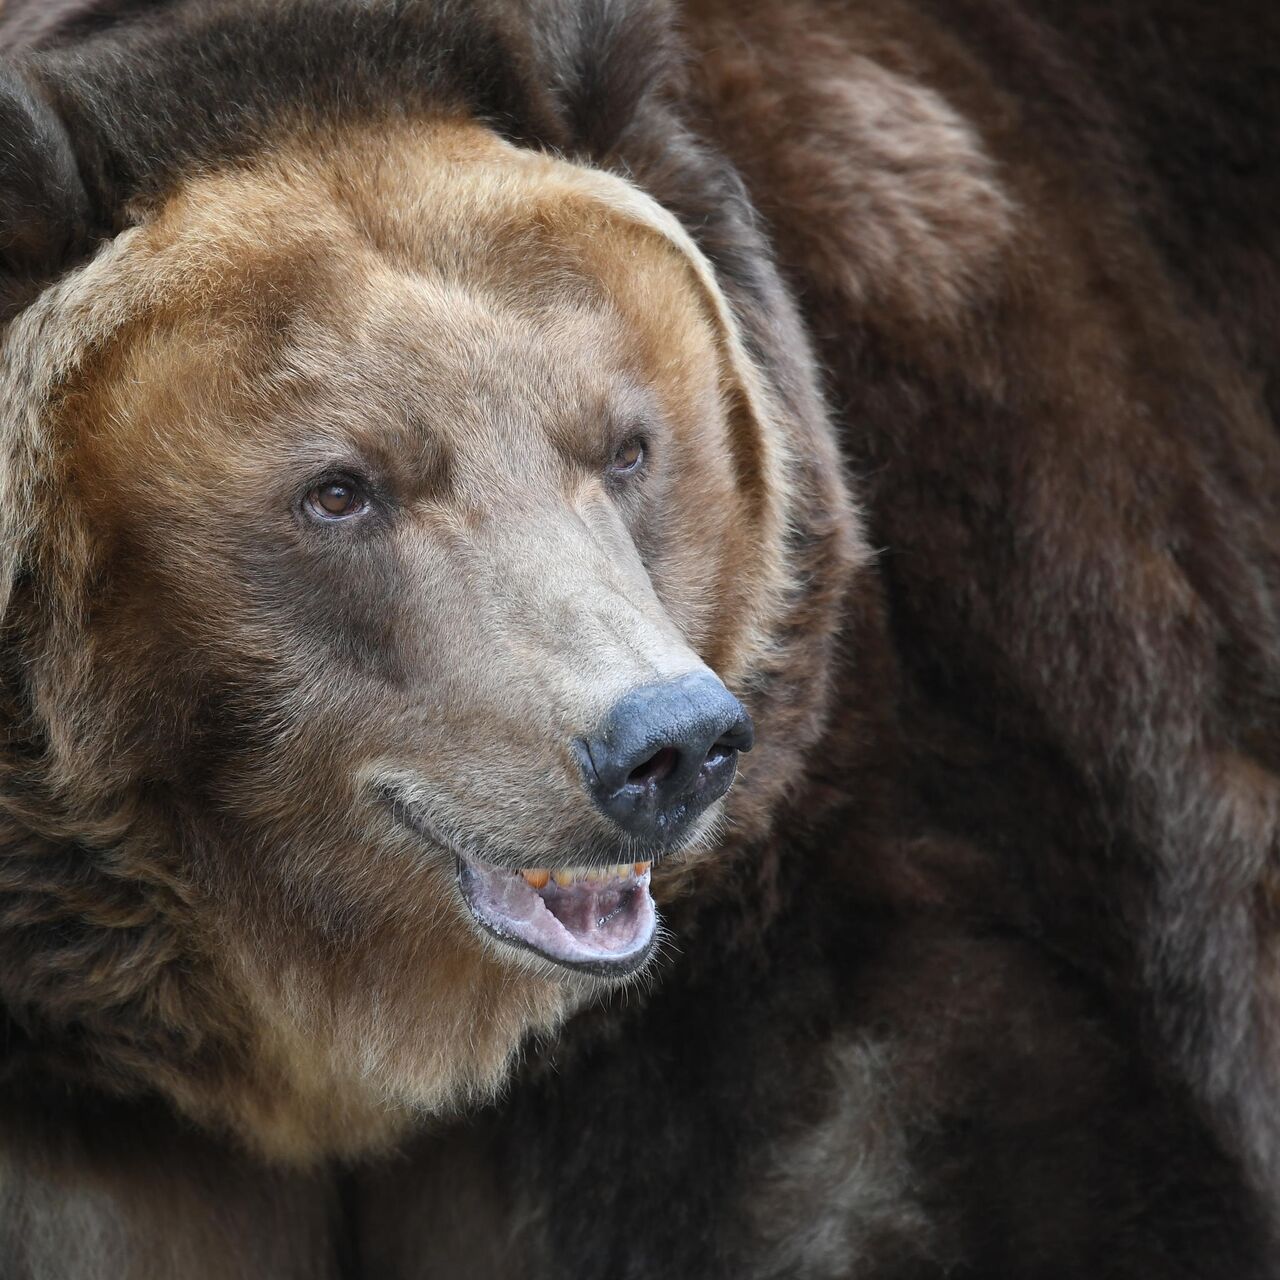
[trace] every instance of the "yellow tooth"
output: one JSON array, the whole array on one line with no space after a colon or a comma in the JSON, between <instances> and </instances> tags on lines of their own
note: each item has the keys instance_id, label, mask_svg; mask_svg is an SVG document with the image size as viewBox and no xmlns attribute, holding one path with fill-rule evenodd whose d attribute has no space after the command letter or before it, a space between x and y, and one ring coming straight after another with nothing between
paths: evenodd
<instances>
[{"instance_id":1,"label":"yellow tooth","mask_svg":"<svg viewBox=\"0 0 1280 1280\"><path fill-rule=\"evenodd\" d=\"M573 884L575 879L574 875L571 871L563 870L556 870L553 874L557 885L561 887L567 887Z\"/></svg>"},{"instance_id":2,"label":"yellow tooth","mask_svg":"<svg viewBox=\"0 0 1280 1280\"><path fill-rule=\"evenodd\" d=\"M627 864L616 864L612 869L612 874L618 878L625 878L629 877L632 871L631 865Z\"/></svg>"},{"instance_id":3,"label":"yellow tooth","mask_svg":"<svg viewBox=\"0 0 1280 1280\"><path fill-rule=\"evenodd\" d=\"M590 868L587 873L587 879L592 882L599 882L603 877L604 873L600 870L595 868Z\"/></svg>"},{"instance_id":4,"label":"yellow tooth","mask_svg":"<svg viewBox=\"0 0 1280 1280\"><path fill-rule=\"evenodd\" d=\"M641 862L636 862L634 865L634 872L638 875L642 875L649 871L652 862L646 861Z\"/></svg>"},{"instance_id":5,"label":"yellow tooth","mask_svg":"<svg viewBox=\"0 0 1280 1280\"><path fill-rule=\"evenodd\" d=\"M524 879L536 890L540 890L546 886L550 879L550 872L546 869L525 870L521 873Z\"/></svg>"}]
</instances>

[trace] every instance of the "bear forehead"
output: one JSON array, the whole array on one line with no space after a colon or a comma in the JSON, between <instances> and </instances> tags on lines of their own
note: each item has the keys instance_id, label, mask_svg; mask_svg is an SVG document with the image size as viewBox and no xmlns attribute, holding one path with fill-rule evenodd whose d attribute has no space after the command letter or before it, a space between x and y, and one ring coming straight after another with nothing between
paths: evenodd
<instances>
[{"instance_id":1,"label":"bear forehead","mask_svg":"<svg viewBox=\"0 0 1280 1280\"><path fill-rule=\"evenodd\" d=\"M715 345L706 305L689 273L687 254L621 181L510 146L476 124L443 122L375 134L307 135L240 170L201 176L178 190L135 231L125 233L89 270L90 315L65 306L67 323L84 329L80 348L67 362L56 428L84 471L95 476L161 455L170 474L215 452L225 469L229 447L251 465L270 441L243 426L247 415L262 420L275 402L316 410L309 427L412 419L445 431L466 428L469 408L541 401L544 423L571 434L575 426L629 411L617 388L651 381L671 420L696 420L715 379Z\"/></svg>"}]
</instances>

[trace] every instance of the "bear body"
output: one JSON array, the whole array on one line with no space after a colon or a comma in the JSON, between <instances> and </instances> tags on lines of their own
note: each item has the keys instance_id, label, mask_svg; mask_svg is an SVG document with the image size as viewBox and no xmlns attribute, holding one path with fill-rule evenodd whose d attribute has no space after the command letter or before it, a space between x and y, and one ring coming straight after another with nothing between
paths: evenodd
<instances>
[{"instance_id":1,"label":"bear body","mask_svg":"<svg viewBox=\"0 0 1280 1280\"><path fill-rule=\"evenodd\" d=\"M1270 1276L1280 1272L1274 865L1280 817L1280 465L1272 314L1280 294L1275 207L1280 19L1183 3L686 3L106 3L16 7L9 1L3 112L15 140L0 218L6 369L8 635L0 939L7 1026L0 1133L0 1259L16 1277L585 1277ZM403 787L395 802L437 844L518 832L527 870L559 865L541 831L603 831L560 786L559 759L509 728L623 678L597 655L615 644L663 675L706 662L751 710L757 737L719 824L653 864L660 950L630 985L563 978L475 940L453 894L454 860L415 876L402 829L344 862L330 721L425 686L462 779L446 801ZM203 502L274 464L257 414L282 390L257 363L277 343L291 351L289 418L429 422L450 463L414 502L443 528L445 503L470 485L470 515L445 514L468 571L425 538L345 580L337 556L268 561L275 525L202 536L149 496L158 474ZM656 431L649 507L609 489L627 533L580 497L572 531L540 502L558 472L493 488L563 403L590 421L616 363ZM502 740L541 782L470 783L493 746L472 744L515 705ZM401 611L423 580L445 584L422 608L456 629L411 647ZM589 589L635 604L623 621L587 628L575 609ZM187 574L201 590L157 642L150 612ZM322 611L315 647L284 662L277 637ZM484 681L502 665L538 673L495 694ZM355 701L324 703L337 660ZM72 343L51 374L40 352Z\"/></svg>"}]
</instances>

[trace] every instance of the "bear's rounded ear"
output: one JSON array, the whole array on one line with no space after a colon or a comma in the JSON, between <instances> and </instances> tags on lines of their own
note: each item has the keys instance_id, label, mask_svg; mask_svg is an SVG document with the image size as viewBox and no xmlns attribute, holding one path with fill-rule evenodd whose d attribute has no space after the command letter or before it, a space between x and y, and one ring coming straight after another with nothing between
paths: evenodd
<instances>
[{"instance_id":1,"label":"bear's rounded ear","mask_svg":"<svg viewBox=\"0 0 1280 1280\"><path fill-rule=\"evenodd\" d=\"M26 300L40 286L91 249L91 205L79 172L71 140L58 114L22 76L16 68L0 61L0 320L5 319L4 312Z\"/></svg>"}]
</instances>

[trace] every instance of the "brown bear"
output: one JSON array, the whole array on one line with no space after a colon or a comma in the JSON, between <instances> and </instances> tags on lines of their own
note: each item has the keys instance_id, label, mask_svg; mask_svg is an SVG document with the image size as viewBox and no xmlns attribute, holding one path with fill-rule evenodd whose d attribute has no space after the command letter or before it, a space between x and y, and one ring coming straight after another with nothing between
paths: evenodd
<instances>
[{"instance_id":1,"label":"brown bear","mask_svg":"<svg viewBox=\"0 0 1280 1280\"><path fill-rule=\"evenodd\" d=\"M0 908L0 1275L25 1278L914 1277L1272 1276L1279 1273L1275 862L1280 814L1280 451L1275 346L1279 14L1099 0L787 0L11 0L0 8L0 594L3 598Z\"/></svg>"}]
</instances>

